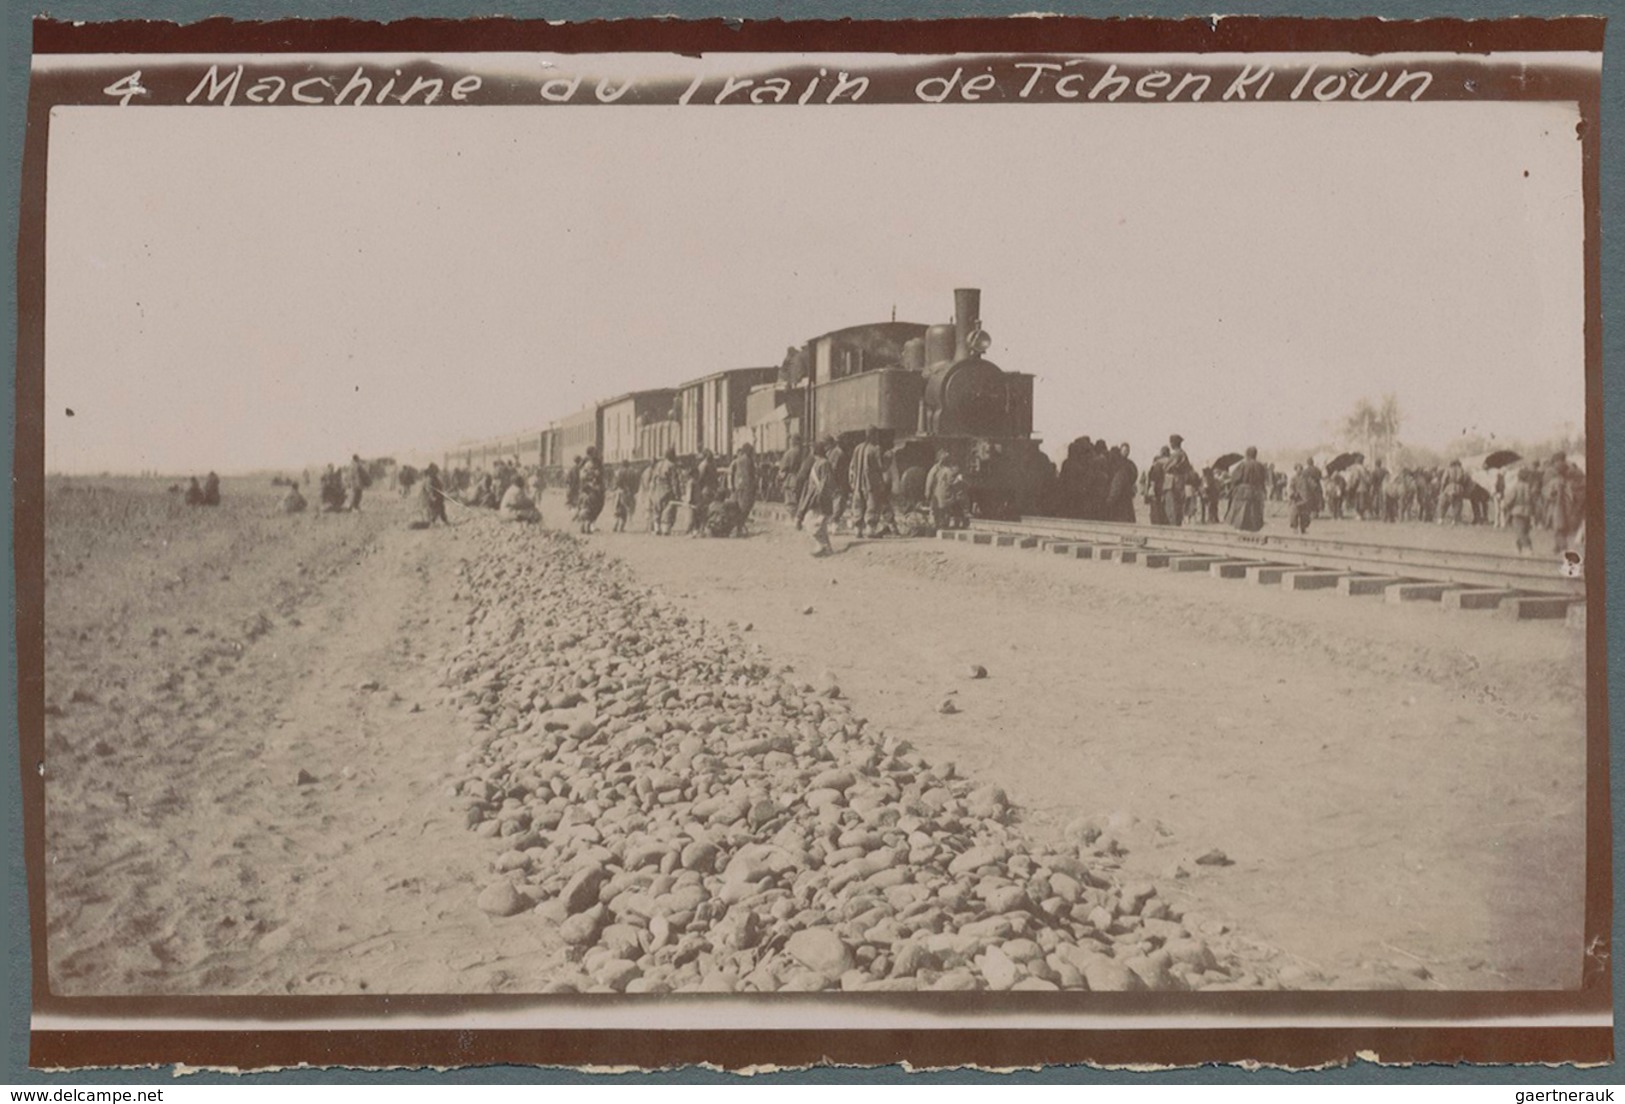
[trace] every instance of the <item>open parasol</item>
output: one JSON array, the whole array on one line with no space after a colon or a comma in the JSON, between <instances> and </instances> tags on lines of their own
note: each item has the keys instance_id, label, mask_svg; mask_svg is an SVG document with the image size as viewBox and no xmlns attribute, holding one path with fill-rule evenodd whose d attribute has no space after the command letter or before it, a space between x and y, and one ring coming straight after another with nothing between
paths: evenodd
<instances>
[{"instance_id":1,"label":"open parasol","mask_svg":"<svg viewBox=\"0 0 1625 1104\"><path fill-rule=\"evenodd\" d=\"M1483 466L1485 470L1496 470L1517 462L1522 459L1521 455L1511 449L1503 449L1492 452L1484 459Z\"/></svg>"},{"instance_id":2,"label":"open parasol","mask_svg":"<svg viewBox=\"0 0 1625 1104\"><path fill-rule=\"evenodd\" d=\"M1325 471L1327 475L1333 475L1357 464L1363 463L1365 458L1363 454L1358 452L1348 452L1339 455L1327 464Z\"/></svg>"},{"instance_id":3,"label":"open parasol","mask_svg":"<svg viewBox=\"0 0 1625 1104\"><path fill-rule=\"evenodd\" d=\"M1231 452L1224 455L1213 461L1211 467L1216 471L1224 471L1241 459L1242 459L1242 454Z\"/></svg>"}]
</instances>

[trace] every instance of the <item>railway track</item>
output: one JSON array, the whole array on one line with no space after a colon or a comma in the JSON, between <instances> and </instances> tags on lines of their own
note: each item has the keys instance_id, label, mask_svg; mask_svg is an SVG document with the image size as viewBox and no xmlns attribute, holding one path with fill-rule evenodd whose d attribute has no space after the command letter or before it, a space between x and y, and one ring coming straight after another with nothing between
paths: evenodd
<instances>
[{"instance_id":1,"label":"railway track","mask_svg":"<svg viewBox=\"0 0 1625 1104\"><path fill-rule=\"evenodd\" d=\"M1566 619L1571 625L1584 626L1585 579L1566 577L1546 558L1432 550L1353 540L1277 534L1253 534L1207 527L1170 527L1028 516L1019 521L974 521L968 530L943 530L938 537L943 540L1045 552L1071 558L1175 572L1201 572L1209 576L1300 591L1328 590L1348 597L1379 597L1390 603L1437 602L1445 609L1491 611L1513 620Z\"/></svg>"}]
</instances>

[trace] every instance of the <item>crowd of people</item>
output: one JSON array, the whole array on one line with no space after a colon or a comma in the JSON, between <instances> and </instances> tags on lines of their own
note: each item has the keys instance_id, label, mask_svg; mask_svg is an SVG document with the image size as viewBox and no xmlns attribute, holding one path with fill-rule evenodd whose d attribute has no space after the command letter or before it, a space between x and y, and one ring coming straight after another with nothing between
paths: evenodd
<instances>
[{"instance_id":1,"label":"crowd of people","mask_svg":"<svg viewBox=\"0 0 1625 1104\"><path fill-rule=\"evenodd\" d=\"M964 474L948 449L939 449L931 467L906 463L898 450L884 449L878 429L870 428L848 455L835 437L827 436L806 447L794 436L777 465L785 502L793 505L796 528L804 530L809 514L814 520L814 555L827 555L833 550L829 537L830 525L849 525L859 538L911 535L947 528L965 528L970 514L970 498Z\"/></svg>"},{"instance_id":2,"label":"crowd of people","mask_svg":"<svg viewBox=\"0 0 1625 1104\"><path fill-rule=\"evenodd\" d=\"M671 447L655 462L606 463L595 446L576 458L564 475L565 506L578 533L595 534L607 509L614 533L637 529L661 536L726 537L747 535L755 504L762 499L783 502L801 530L812 516L815 554L829 554L829 527L846 523L861 536L915 535L944 527L966 527L972 509L964 473L945 449L931 466L905 464L895 451L883 448L878 430L871 430L849 453L831 436L806 446L795 436L776 462L760 463L752 443L745 442L730 456L719 457L710 448L684 459ZM446 501L470 508L495 510L505 520L540 521L539 502L546 484L543 470L510 457L479 471L401 468L396 475L401 495L417 495L416 527L446 523Z\"/></svg>"},{"instance_id":3,"label":"crowd of people","mask_svg":"<svg viewBox=\"0 0 1625 1104\"><path fill-rule=\"evenodd\" d=\"M371 485L372 477L367 465L353 453L350 461L340 467L329 463L317 480L317 500L322 513L360 512L364 491ZM298 481L290 480L281 503L282 512L289 514L303 513L309 506L300 489ZM308 487L312 481L308 468L303 474L303 482Z\"/></svg>"},{"instance_id":4,"label":"crowd of people","mask_svg":"<svg viewBox=\"0 0 1625 1104\"><path fill-rule=\"evenodd\" d=\"M1302 534L1318 519L1490 525L1515 529L1518 552L1533 552L1533 529L1549 529L1559 552L1573 547L1584 521L1584 473L1560 452L1541 462L1476 474L1457 460L1431 467L1390 468L1353 453L1322 469L1311 456L1284 472L1249 448L1198 468L1179 434L1173 434L1142 471L1131 457L1130 445L1082 436L1071 442L1059 470L1047 463L1037 505L1040 513L1090 520L1136 522L1140 503L1152 525L1225 525L1250 533L1264 528L1268 503L1283 502L1290 530ZM576 458L564 476L566 508L578 533L594 534L607 509L613 531L643 530L656 535L744 536L758 500L783 502L799 531L811 524L815 555L828 555L832 526L864 538L922 534L966 526L974 511L967 473L945 448L928 467L900 449L886 449L880 431L871 429L849 449L832 435L806 443L793 435L782 454L762 460L747 441L730 457L705 449L686 459L670 448L654 462L606 463L595 446ZM419 527L447 523L446 502L494 511L506 521L538 522L545 473L512 457L481 471L401 468L397 477L402 495L417 494ZM321 478L324 509L359 509L366 470L355 456L350 464Z\"/></svg>"},{"instance_id":5,"label":"crowd of people","mask_svg":"<svg viewBox=\"0 0 1625 1104\"><path fill-rule=\"evenodd\" d=\"M1584 522L1585 473L1559 451L1544 461L1504 466L1479 478L1458 459L1437 466L1388 469L1381 457L1368 464L1356 453L1323 471L1311 457L1294 464L1290 474L1258 460L1256 448L1226 456L1199 470L1190 460L1182 436L1174 434L1142 474L1129 457L1129 445L1112 446L1083 436L1072 442L1049 495L1048 507L1059 516L1091 520L1136 521L1135 500L1145 503L1152 525L1223 524L1252 533L1264 528L1266 502L1284 502L1290 529L1305 534L1316 519L1435 523L1441 525L1487 525L1514 529L1518 553L1533 552L1532 529L1551 530L1557 553L1573 548Z\"/></svg>"}]
</instances>

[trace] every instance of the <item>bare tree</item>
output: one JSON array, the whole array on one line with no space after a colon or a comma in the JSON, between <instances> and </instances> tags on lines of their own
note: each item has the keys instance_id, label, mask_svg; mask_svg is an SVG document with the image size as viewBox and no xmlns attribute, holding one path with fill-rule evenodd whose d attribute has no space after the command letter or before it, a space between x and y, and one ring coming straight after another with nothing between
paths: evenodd
<instances>
[{"instance_id":1,"label":"bare tree","mask_svg":"<svg viewBox=\"0 0 1625 1104\"><path fill-rule=\"evenodd\" d=\"M1377 403L1363 397L1341 424L1342 435L1349 444L1364 446L1368 461L1389 456L1397 446L1399 429L1404 419L1395 394L1384 394Z\"/></svg>"}]
</instances>

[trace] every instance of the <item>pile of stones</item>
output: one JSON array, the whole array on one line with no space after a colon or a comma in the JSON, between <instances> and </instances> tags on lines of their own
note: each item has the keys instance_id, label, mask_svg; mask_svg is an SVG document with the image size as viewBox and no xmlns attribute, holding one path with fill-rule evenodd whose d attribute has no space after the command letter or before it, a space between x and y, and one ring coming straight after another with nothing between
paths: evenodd
<instances>
[{"instance_id":1,"label":"pile of stones","mask_svg":"<svg viewBox=\"0 0 1625 1104\"><path fill-rule=\"evenodd\" d=\"M478 906L496 917L554 925L567 950L550 990L625 993L954 990L1184 990L1276 986L1273 971L1186 921L1152 883L1120 883L1113 841L1082 830L1062 846L1037 847L1023 837L1006 796L867 728L830 677L811 683L771 669L737 633L699 622L633 580L626 567L568 535L480 526L477 554L459 564L458 598L468 606L465 644L443 670L449 702L459 710L472 740L450 795L471 829L499 849Z\"/></svg>"}]
</instances>

